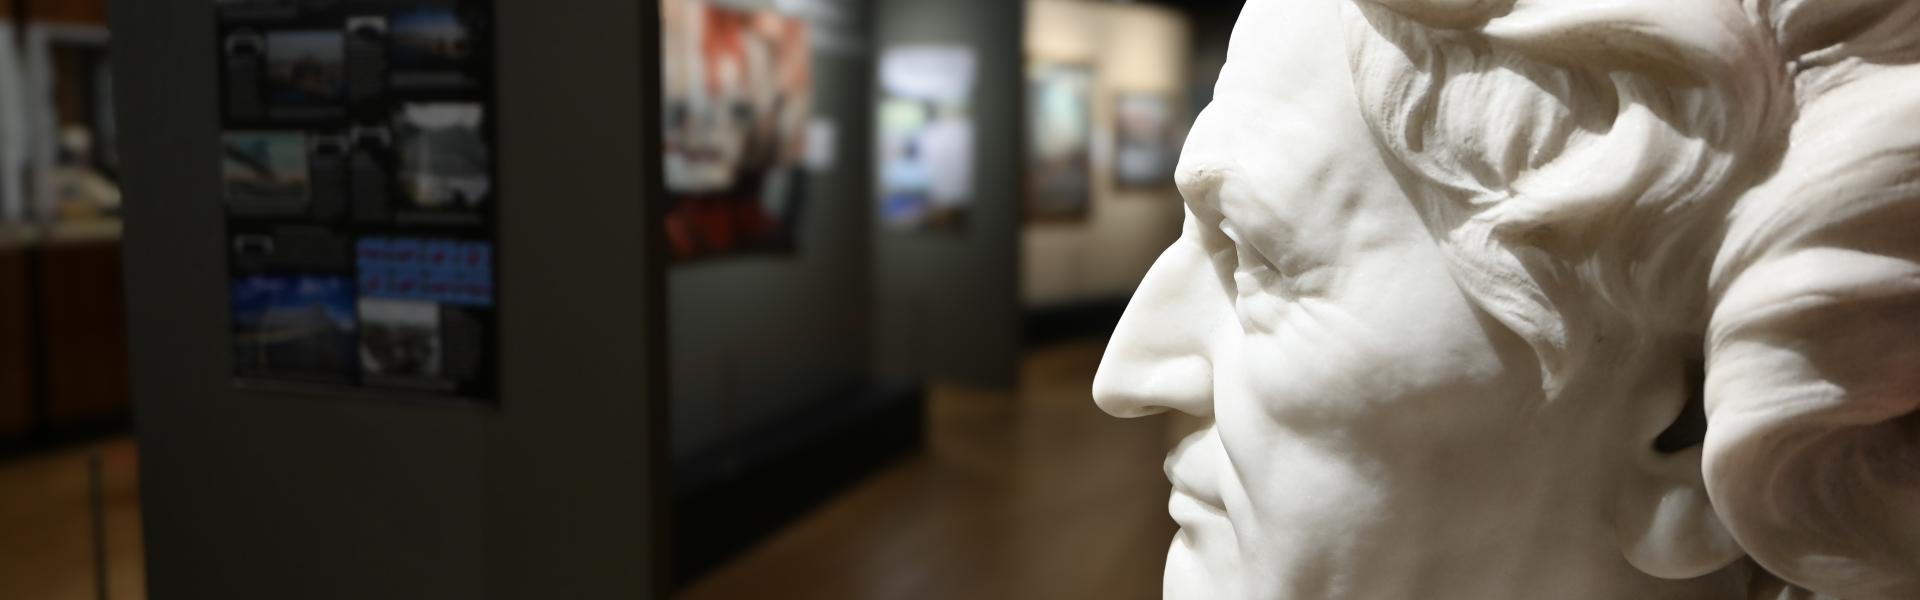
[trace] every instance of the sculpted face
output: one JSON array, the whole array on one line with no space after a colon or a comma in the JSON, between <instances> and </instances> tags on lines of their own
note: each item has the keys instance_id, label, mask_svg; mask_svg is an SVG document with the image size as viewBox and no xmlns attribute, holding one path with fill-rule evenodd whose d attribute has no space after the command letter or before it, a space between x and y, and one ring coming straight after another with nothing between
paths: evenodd
<instances>
[{"instance_id":1,"label":"sculpted face","mask_svg":"<svg viewBox=\"0 0 1920 600\"><path fill-rule=\"evenodd\" d=\"M1210 419L1210 426L1181 443L1166 462L1175 490L1169 510L1182 529L1169 554L1166 590L1169 598L1442 597L1431 594L1444 584L1460 598L1490 598L1522 582L1515 568L1538 568L1546 585L1562 563L1591 563L1591 555L1542 556L1512 542L1546 536L1595 534L1576 515L1596 509L1578 475L1587 471L1553 459L1571 452L1605 453L1606 433L1555 421L1581 416L1575 411L1543 412L1539 377L1528 345L1478 312L1449 274L1446 259L1375 144L1355 103L1334 2L1252 2L1244 9L1213 99L1191 131L1176 177L1189 212L1183 237L1165 252L1144 281L1113 340L1096 382L1095 397L1104 410L1126 417L1173 409Z\"/></svg>"},{"instance_id":2,"label":"sculpted face","mask_svg":"<svg viewBox=\"0 0 1920 600\"><path fill-rule=\"evenodd\" d=\"M1771 470L1757 456L1781 412L1728 397L1730 371L1779 352L1774 341L1741 338L1737 280L1762 260L1764 241L1733 239L1716 259L1723 236L1744 236L1741 221L1773 223L1757 208L1779 203L1766 190L1793 187L1774 133L1786 129L1787 63L1736 3L1624 1L1589 14L1580 2L1249 1L1243 9L1212 101L1192 128L1176 177L1188 210L1184 232L1149 271L1113 337L1093 388L1099 407L1122 418L1179 410L1207 423L1167 456L1171 515L1182 528L1168 552L1167 598L1686 599L1806 597L1773 573L1808 586L1865 572L1813 567L1794 532L1714 505L1765 511L1782 505L1742 500ZM1580 35L1607 18L1636 26L1617 44ZM1912 576L1883 576L1871 590L1906 592ZM1668 13L1681 25L1662 29L1634 19ZM1914 431L1911 418L1870 440L1882 452L1892 431ZM1912 555L1888 551L1860 559L1877 566ZM1910 402L1879 410L1875 419L1913 414ZM1768 501L1801 499L1776 479ZM1685 417L1703 410L1722 417L1703 426ZM1732 338L1767 347L1765 351L1736 351ZM1740 111L1713 104L1745 94ZM1826 453L1859 462L1858 447Z\"/></svg>"}]
</instances>

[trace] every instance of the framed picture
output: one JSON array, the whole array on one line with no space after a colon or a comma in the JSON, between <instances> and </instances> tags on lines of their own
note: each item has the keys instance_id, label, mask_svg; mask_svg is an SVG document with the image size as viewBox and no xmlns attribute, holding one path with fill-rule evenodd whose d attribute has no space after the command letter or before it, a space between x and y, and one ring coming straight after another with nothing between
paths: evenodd
<instances>
[{"instance_id":1,"label":"framed picture","mask_svg":"<svg viewBox=\"0 0 1920 600\"><path fill-rule=\"evenodd\" d=\"M266 50L266 96L271 114L288 119L307 119L333 117L341 113L345 90L345 36L339 28L329 29L294 29L269 31L265 36Z\"/></svg>"},{"instance_id":2,"label":"framed picture","mask_svg":"<svg viewBox=\"0 0 1920 600\"><path fill-rule=\"evenodd\" d=\"M353 379L357 326L353 282L347 277L331 276L248 275L231 280L232 339L235 369L240 374L319 382L347 382Z\"/></svg>"},{"instance_id":3,"label":"framed picture","mask_svg":"<svg viewBox=\"0 0 1920 600\"><path fill-rule=\"evenodd\" d=\"M790 252L804 203L806 138L811 118L812 77L808 24L802 19L772 11L748 11L697 0L663 0L661 4L663 33L663 166L667 195L664 224L670 253L678 262L738 253Z\"/></svg>"},{"instance_id":4,"label":"framed picture","mask_svg":"<svg viewBox=\"0 0 1920 600\"><path fill-rule=\"evenodd\" d=\"M226 202L230 210L247 215L270 215L301 214L307 209L310 195L309 154L308 138L305 133L296 131L233 131L222 135L222 169Z\"/></svg>"},{"instance_id":5,"label":"framed picture","mask_svg":"<svg viewBox=\"0 0 1920 600\"><path fill-rule=\"evenodd\" d=\"M1172 186L1174 169L1178 158L1178 134L1175 128L1174 105L1169 95L1157 93L1122 93L1115 97L1114 147L1112 169L1117 185L1130 188L1162 188Z\"/></svg>"},{"instance_id":6,"label":"framed picture","mask_svg":"<svg viewBox=\"0 0 1920 600\"><path fill-rule=\"evenodd\" d=\"M884 95L879 104L879 219L885 228L898 231L957 231L964 228L973 196L974 126L970 107L976 59L972 49L960 46L914 45L890 48L882 55L880 80Z\"/></svg>"},{"instance_id":7,"label":"framed picture","mask_svg":"<svg viewBox=\"0 0 1920 600\"><path fill-rule=\"evenodd\" d=\"M1078 221L1087 218L1091 196L1091 97L1094 74L1089 66L1034 61L1029 65L1027 83L1028 120L1026 151L1026 215L1030 221Z\"/></svg>"}]
</instances>

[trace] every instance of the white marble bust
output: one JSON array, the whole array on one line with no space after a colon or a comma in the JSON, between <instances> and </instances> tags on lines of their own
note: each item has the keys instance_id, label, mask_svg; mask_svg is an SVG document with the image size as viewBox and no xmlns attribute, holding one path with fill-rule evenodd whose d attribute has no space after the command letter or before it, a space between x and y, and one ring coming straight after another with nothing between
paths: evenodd
<instances>
[{"instance_id":1,"label":"white marble bust","mask_svg":"<svg viewBox=\"0 0 1920 600\"><path fill-rule=\"evenodd\" d=\"M1176 177L1189 209L1184 233L1148 273L1112 340L1093 391L1101 408L1120 417L1181 410L1208 423L1167 457L1178 533L1167 560L1165 596L1177 599L1639 600L1797 598L1920 600L1920 87L1920 0L1249 0L1238 22L1214 98L1193 127Z\"/></svg>"}]
</instances>

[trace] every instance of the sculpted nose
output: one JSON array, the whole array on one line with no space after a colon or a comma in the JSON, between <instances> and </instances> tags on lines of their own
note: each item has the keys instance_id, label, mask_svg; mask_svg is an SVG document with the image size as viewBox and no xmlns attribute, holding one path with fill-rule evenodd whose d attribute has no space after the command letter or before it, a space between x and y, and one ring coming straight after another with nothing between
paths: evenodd
<instances>
[{"instance_id":1,"label":"sculpted nose","mask_svg":"<svg viewBox=\"0 0 1920 600\"><path fill-rule=\"evenodd\" d=\"M1171 409L1203 417L1212 416L1213 369L1210 348L1226 326L1234 322L1229 298L1200 241L1197 224L1189 213L1186 234L1165 251L1142 282L1114 333L1093 384L1093 397L1100 408L1117 417L1138 417Z\"/></svg>"},{"instance_id":2,"label":"sculpted nose","mask_svg":"<svg viewBox=\"0 0 1920 600\"><path fill-rule=\"evenodd\" d=\"M1111 346L1094 381L1093 393L1096 404L1104 411L1116 417L1129 418L1158 414L1170 409L1202 417L1211 416L1211 366L1203 357L1192 355L1155 356L1147 353L1115 353Z\"/></svg>"}]
</instances>

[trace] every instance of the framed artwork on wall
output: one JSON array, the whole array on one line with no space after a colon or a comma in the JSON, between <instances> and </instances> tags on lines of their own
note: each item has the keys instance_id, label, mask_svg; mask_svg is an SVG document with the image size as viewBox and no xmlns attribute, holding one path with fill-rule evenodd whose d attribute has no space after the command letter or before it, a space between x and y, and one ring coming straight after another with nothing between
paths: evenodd
<instances>
[{"instance_id":1,"label":"framed artwork on wall","mask_svg":"<svg viewBox=\"0 0 1920 600\"><path fill-rule=\"evenodd\" d=\"M701 0L662 0L663 165L666 187L665 235L672 258L678 262L745 253L786 253L794 251L796 227L805 205L807 137L813 108L809 26L804 19L772 11L738 9Z\"/></svg>"},{"instance_id":2,"label":"framed artwork on wall","mask_svg":"<svg viewBox=\"0 0 1920 600\"><path fill-rule=\"evenodd\" d=\"M885 228L897 231L958 231L964 228L973 198L974 124L970 107L976 59L973 51L965 46L897 46L882 53L880 75L883 94L878 105L879 153L879 218Z\"/></svg>"},{"instance_id":3,"label":"framed artwork on wall","mask_svg":"<svg viewBox=\"0 0 1920 600\"><path fill-rule=\"evenodd\" d=\"M1094 77L1091 66L1035 61L1028 66L1025 212L1029 221L1081 221L1088 217L1092 192L1091 153L1093 126L1091 114Z\"/></svg>"},{"instance_id":4,"label":"framed artwork on wall","mask_svg":"<svg viewBox=\"0 0 1920 600\"><path fill-rule=\"evenodd\" d=\"M1175 104L1170 94L1144 92L1119 93L1114 99L1114 145L1111 168L1116 185L1125 188L1163 188L1173 186L1173 172L1177 162L1180 141L1176 129Z\"/></svg>"}]
</instances>

